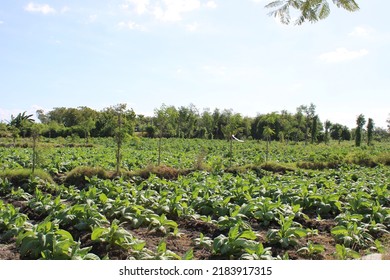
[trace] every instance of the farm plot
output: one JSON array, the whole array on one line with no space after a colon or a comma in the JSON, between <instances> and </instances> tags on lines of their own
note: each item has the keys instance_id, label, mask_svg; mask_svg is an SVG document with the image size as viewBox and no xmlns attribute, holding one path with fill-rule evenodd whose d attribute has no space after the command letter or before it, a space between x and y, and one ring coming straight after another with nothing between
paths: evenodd
<instances>
[{"instance_id":1,"label":"farm plot","mask_svg":"<svg viewBox=\"0 0 390 280\"><path fill-rule=\"evenodd\" d=\"M102 179L92 176L84 184L75 186L55 183L32 176L19 184L0 177L0 258L6 259L213 259L352 259L374 252L389 254L390 200L390 169L386 166L366 167L343 163L336 169L311 170L296 168L290 171L273 172L262 169L242 172L229 172L217 166L206 171L197 171L172 179L160 178L152 174L147 178L136 176ZM3 164L13 168L25 157L22 149L19 154L3 150ZM60 163L66 161L76 166L75 160L83 161L89 153L79 148L85 155L69 161L64 155L61 159L52 158ZM96 165L103 165L107 154L101 151L91 158ZM218 151L219 142L216 149L209 143L210 158L221 156L222 165L228 165L228 159L210 151ZM47 160L45 169L50 172L51 168L57 169L53 174L62 173L53 165L53 160ZM76 150L57 150L61 153L77 154ZM311 155L297 153L307 160ZM190 157L196 156L196 152L188 150Z\"/></svg>"}]
</instances>

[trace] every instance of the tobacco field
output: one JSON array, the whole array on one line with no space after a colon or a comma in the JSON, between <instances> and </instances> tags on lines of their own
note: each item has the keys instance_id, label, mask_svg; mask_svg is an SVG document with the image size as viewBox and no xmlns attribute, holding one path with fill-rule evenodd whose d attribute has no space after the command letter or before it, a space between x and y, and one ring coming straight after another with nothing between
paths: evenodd
<instances>
[{"instance_id":1,"label":"tobacco field","mask_svg":"<svg viewBox=\"0 0 390 280\"><path fill-rule=\"evenodd\" d=\"M39 145L37 161L39 168L31 175L32 149L28 142L16 146L3 142L0 148L0 259L47 259L84 260L97 259L176 260L197 259L201 260L222 259L262 260L285 259L356 259L371 253L380 253L388 259L390 251L390 143L376 143L372 146L354 147L350 142L310 145L272 142L268 150L265 141L230 142L222 140L162 139L161 164L157 165L158 139L134 138L124 145L121 161L121 174L115 174L115 146L110 138L95 139L88 145L58 140L43 139Z\"/></svg>"}]
</instances>

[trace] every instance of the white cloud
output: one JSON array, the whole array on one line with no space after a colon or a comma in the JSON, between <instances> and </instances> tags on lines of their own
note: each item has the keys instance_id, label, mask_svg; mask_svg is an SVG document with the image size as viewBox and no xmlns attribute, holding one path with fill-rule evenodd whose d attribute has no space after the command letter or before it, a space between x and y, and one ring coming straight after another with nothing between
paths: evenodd
<instances>
[{"instance_id":1,"label":"white cloud","mask_svg":"<svg viewBox=\"0 0 390 280\"><path fill-rule=\"evenodd\" d=\"M209 1L204 5L208 8L213 9L217 8L217 5L215 1Z\"/></svg>"},{"instance_id":2,"label":"white cloud","mask_svg":"<svg viewBox=\"0 0 390 280\"><path fill-rule=\"evenodd\" d=\"M125 2L120 6L122 10L129 10L139 15L151 15L155 18L162 21L171 22L177 22L183 20L183 14L191 12L197 10L201 8L213 9L217 7L216 1L209 0L202 3L201 0L125 0Z\"/></svg>"},{"instance_id":3,"label":"white cloud","mask_svg":"<svg viewBox=\"0 0 390 280\"><path fill-rule=\"evenodd\" d=\"M128 0L125 2L130 3L122 5L123 10L124 9L128 9L130 4L133 6L134 6L134 11L138 14L142 14L146 13L149 9L150 5L150 1L148 0Z\"/></svg>"},{"instance_id":4,"label":"white cloud","mask_svg":"<svg viewBox=\"0 0 390 280\"><path fill-rule=\"evenodd\" d=\"M199 28L199 24L196 22L195 22L191 24L187 24L186 27L187 31L193 32L197 30Z\"/></svg>"},{"instance_id":5,"label":"white cloud","mask_svg":"<svg viewBox=\"0 0 390 280\"><path fill-rule=\"evenodd\" d=\"M126 21L128 22L123 21L121 22L119 22L118 25L120 28L125 28L131 30L144 30L145 28L143 26L131 21Z\"/></svg>"},{"instance_id":6,"label":"white cloud","mask_svg":"<svg viewBox=\"0 0 390 280\"><path fill-rule=\"evenodd\" d=\"M0 25L4 23L4 22L0 20Z\"/></svg>"},{"instance_id":7,"label":"white cloud","mask_svg":"<svg viewBox=\"0 0 390 280\"><path fill-rule=\"evenodd\" d=\"M321 54L319 57L319 59L325 62L331 63L335 63L349 60L353 60L364 56L368 54L368 50L364 49L363 49L356 51L350 51L345 48L339 48L334 51Z\"/></svg>"},{"instance_id":8,"label":"white cloud","mask_svg":"<svg viewBox=\"0 0 390 280\"><path fill-rule=\"evenodd\" d=\"M347 35L354 37L359 37L363 38L367 37L372 33L372 29L370 29L365 27L357 26L359 27L355 27L355 29Z\"/></svg>"},{"instance_id":9,"label":"white cloud","mask_svg":"<svg viewBox=\"0 0 390 280\"><path fill-rule=\"evenodd\" d=\"M251 0L252 2L259 3L263 1L264 0Z\"/></svg>"},{"instance_id":10,"label":"white cloud","mask_svg":"<svg viewBox=\"0 0 390 280\"><path fill-rule=\"evenodd\" d=\"M94 15L90 15L88 18L88 21L91 23L96 21L98 17L96 14L92 14Z\"/></svg>"},{"instance_id":11,"label":"white cloud","mask_svg":"<svg viewBox=\"0 0 390 280\"><path fill-rule=\"evenodd\" d=\"M201 5L199 0L162 0L160 4L156 5L153 10L153 13L156 18L163 21L170 21L170 22L182 20L182 14L184 13L193 11L199 9Z\"/></svg>"},{"instance_id":12,"label":"white cloud","mask_svg":"<svg viewBox=\"0 0 390 280\"><path fill-rule=\"evenodd\" d=\"M56 13L56 10L47 4L36 4L32 2L30 2L24 9L29 12L36 13L41 13L46 15L48 14L52 14Z\"/></svg>"},{"instance_id":13,"label":"white cloud","mask_svg":"<svg viewBox=\"0 0 390 280\"><path fill-rule=\"evenodd\" d=\"M204 65L202 68L203 71L208 74L214 76L223 77L221 76L226 76L227 72L227 68L224 66L205 65Z\"/></svg>"},{"instance_id":14,"label":"white cloud","mask_svg":"<svg viewBox=\"0 0 390 280\"><path fill-rule=\"evenodd\" d=\"M65 13L71 10L70 9L68 6L63 6L65 7L62 7L60 11L61 13Z\"/></svg>"}]
</instances>

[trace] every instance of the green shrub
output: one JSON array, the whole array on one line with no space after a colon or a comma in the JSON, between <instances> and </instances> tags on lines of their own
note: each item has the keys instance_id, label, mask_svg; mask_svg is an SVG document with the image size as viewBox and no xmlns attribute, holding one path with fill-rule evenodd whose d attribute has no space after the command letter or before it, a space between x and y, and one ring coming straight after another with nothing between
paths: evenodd
<instances>
[{"instance_id":1,"label":"green shrub","mask_svg":"<svg viewBox=\"0 0 390 280\"><path fill-rule=\"evenodd\" d=\"M298 168L315 170L334 169L338 168L339 164L340 163L334 162L309 162L305 161L303 162L299 162L296 164Z\"/></svg>"},{"instance_id":2,"label":"green shrub","mask_svg":"<svg viewBox=\"0 0 390 280\"><path fill-rule=\"evenodd\" d=\"M38 177L38 178L51 183L55 183L54 182L52 178L48 173L44 171L39 169L32 173L31 169L15 169L13 170L8 170L0 171L0 178L4 179L5 177L14 186L21 186L28 183L31 179Z\"/></svg>"},{"instance_id":3,"label":"green shrub","mask_svg":"<svg viewBox=\"0 0 390 280\"><path fill-rule=\"evenodd\" d=\"M369 167L375 167L377 164L374 160L372 156L366 151L360 150L362 151L358 151L352 152L346 155L345 160L346 163Z\"/></svg>"},{"instance_id":4,"label":"green shrub","mask_svg":"<svg viewBox=\"0 0 390 280\"><path fill-rule=\"evenodd\" d=\"M145 168L127 173L126 175L129 176L139 176L145 179L149 178L150 174L155 174L157 177L167 179L176 179L181 175L186 175L193 171L194 170L188 169L178 169L171 167L163 165L158 166L150 165Z\"/></svg>"},{"instance_id":5,"label":"green shrub","mask_svg":"<svg viewBox=\"0 0 390 280\"><path fill-rule=\"evenodd\" d=\"M84 187L87 183L87 179L85 178L91 178L95 176L101 179L108 179L112 177L109 173L102 168L100 167L81 166L73 169L67 174L65 179L64 181L65 185L73 185L80 188Z\"/></svg>"},{"instance_id":6,"label":"green shrub","mask_svg":"<svg viewBox=\"0 0 390 280\"><path fill-rule=\"evenodd\" d=\"M276 173L281 173L283 174L289 171L295 171L295 168L292 166L287 164L283 164L275 162L267 162L262 164L261 163L261 168L265 170L270 171Z\"/></svg>"},{"instance_id":7,"label":"green shrub","mask_svg":"<svg viewBox=\"0 0 390 280\"><path fill-rule=\"evenodd\" d=\"M377 156L376 155L375 161L378 163L385 165L390 166L390 153L384 153L382 154L381 154Z\"/></svg>"}]
</instances>

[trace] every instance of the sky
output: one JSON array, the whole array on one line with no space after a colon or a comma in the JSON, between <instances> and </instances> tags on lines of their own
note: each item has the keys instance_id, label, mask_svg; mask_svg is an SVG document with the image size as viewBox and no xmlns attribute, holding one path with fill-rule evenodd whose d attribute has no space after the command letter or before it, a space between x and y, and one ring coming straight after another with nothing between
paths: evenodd
<instances>
[{"instance_id":1,"label":"sky","mask_svg":"<svg viewBox=\"0 0 390 280\"><path fill-rule=\"evenodd\" d=\"M331 4L331 13L328 18L315 24L283 25L275 18L268 15L270 10L263 7L271 0L82 0L25 0L13 0L0 2L0 121L9 120L11 116L26 111L34 115L38 108L47 112L56 107L74 107L85 106L98 110L124 102L137 113L152 116L155 109L164 104L178 107L193 104L200 110L230 109L245 116L253 116L284 110L294 113L300 105L314 104L321 121L328 120L352 127L356 127L356 118L360 114L373 119L376 126L385 128L390 112L389 76L390 50L390 1L376 0L357 0L361 10L352 14Z\"/></svg>"}]
</instances>

